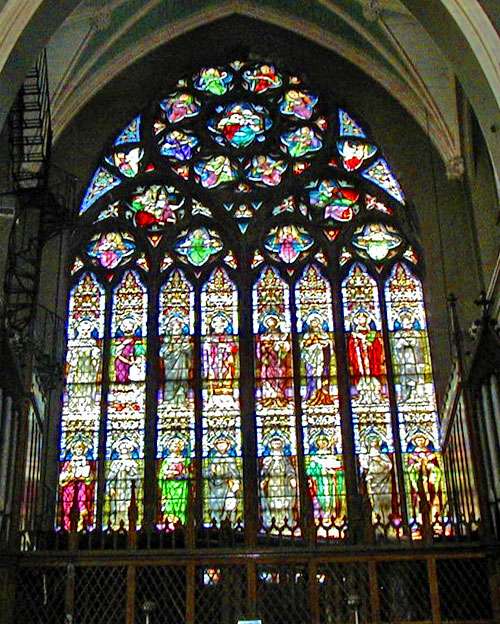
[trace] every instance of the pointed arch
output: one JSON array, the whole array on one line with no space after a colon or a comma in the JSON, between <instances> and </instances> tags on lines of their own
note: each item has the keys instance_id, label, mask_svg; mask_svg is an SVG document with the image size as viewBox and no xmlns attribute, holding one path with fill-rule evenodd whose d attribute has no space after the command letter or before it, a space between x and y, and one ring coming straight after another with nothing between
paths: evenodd
<instances>
[{"instance_id":1,"label":"pointed arch","mask_svg":"<svg viewBox=\"0 0 500 624\"><path fill-rule=\"evenodd\" d=\"M418 241L407 229L409 204L387 159L370 135L368 124L341 107L327 104L322 92L269 62L236 61L223 66L206 67L179 80L143 113L139 113L106 145L84 198L71 272L73 290L92 270L102 308L99 349L103 373L103 400L95 409L96 441L95 489L92 512L99 522L116 530L127 524L130 505L137 506L139 521L155 522L156 530L174 532L193 523L206 532L228 527L237 532L252 526L270 536L305 536L304 527L315 527L317 538L343 539L349 526L348 508L359 495L365 501L378 534L395 536L402 522L410 521L413 538L420 538L429 519L419 512L415 491L416 457L423 452L407 429L412 418L437 431L427 333L422 331L417 341L425 353L421 375L428 403L407 410L406 394L416 385L401 360L402 344L416 339L403 327L404 307L412 306L425 328ZM432 508L444 517L444 497ZM68 528L67 517L59 511L59 525ZM244 493L248 483L256 483L256 493Z\"/></svg>"}]
</instances>

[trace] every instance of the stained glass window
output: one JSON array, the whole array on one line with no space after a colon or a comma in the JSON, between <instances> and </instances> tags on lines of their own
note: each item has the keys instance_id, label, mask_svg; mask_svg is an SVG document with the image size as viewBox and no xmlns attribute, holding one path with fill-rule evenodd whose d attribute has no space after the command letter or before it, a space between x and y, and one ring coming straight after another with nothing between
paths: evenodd
<instances>
[{"instance_id":1,"label":"stained glass window","mask_svg":"<svg viewBox=\"0 0 500 624\"><path fill-rule=\"evenodd\" d=\"M420 539L436 517L443 521L448 515L421 278L422 264L419 240L408 228L409 205L394 170L370 133L368 124L352 112L332 105L321 89L267 61L237 62L205 67L171 85L109 141L81 200L81 218L70 263L66 377L62 406L57 527L68 532L75 517L78 531L148 524L158 531L174 532L191 523L203 531L254 526L258 535L304 538L313 526L319 539L342 539L348 531L353 508L363 500L377 535L392 536L405 521L408 534Z\"/></svg>"}]
</instances>

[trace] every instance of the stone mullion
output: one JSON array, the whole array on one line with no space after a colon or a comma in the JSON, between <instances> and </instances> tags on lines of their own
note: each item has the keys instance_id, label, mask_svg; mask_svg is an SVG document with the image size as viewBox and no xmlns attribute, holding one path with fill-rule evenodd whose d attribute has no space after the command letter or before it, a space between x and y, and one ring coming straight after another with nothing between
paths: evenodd
<instances>
[{"instance_id":1,"label":"stone mullion","mask_svg":"<svg viewBox=\"0 0 500 624\"><path fill-rule=\"evenodd\" d=\"M321 619L320 608L320 599L318 579L318 565L315 560L311 560L307 566L308 572L308 582L310 590L309 592L310 600L311 624L319 624Z\"/></svg>"},{"instance_id":2,"label":"stone mullion","mask_svg":"<svg viewBox=\"0 0 500 624\"><path fill-rule=\"evenodd\" d=\"M367 562L367 566L368 564L369 580L370 613L371 619L373 624L380 624L381 620L380 607L380 584L377 572L377 563L374 559Z\"/></svg>"},{"instance_id":3,"label":"stone mullion","mask_svg":"<svg viewBox=\"0 0 500 624\"><path fill-rule=\"evenodd\" d=\"M435 557L429 557L427 560L427 568L429 587L432 615L432 622L435 624L441 624L442 621L441 614L437 569L437 562Z\"/></svg>"},{"instance_id":4,"label":"stone mullion","mask_svg":"<svg viewBox=\"0 0 500 624\"><path fill-rule=\"evenodd\" d=\"M191 561L187 566L186 571L186 596L185 619L185 624L194 624L196 612L195 606L196 598L196 565Z\"/></svg>"},{"instance_id":5,"label":"stone mullion","mask_svg":"<svg viewBox=\"0 0 500 624\"><path fill-rule=\"evenodd\" d=\"M126 586L125 607L126 605L125 614L125 624L134 624L135 618L135 601L137 577L137 568L133 565L128 565L126 573Z\"/></svg>"}]
</instances>

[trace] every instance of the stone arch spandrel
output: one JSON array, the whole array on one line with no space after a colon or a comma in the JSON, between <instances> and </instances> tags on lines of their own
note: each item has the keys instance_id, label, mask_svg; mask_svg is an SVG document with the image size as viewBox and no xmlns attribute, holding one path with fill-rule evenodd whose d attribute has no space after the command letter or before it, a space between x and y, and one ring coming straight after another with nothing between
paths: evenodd
<instances>
[{"instance_id":1,"label":"stone arch spandrel","mask_svg":"<svg viewBox=\"0 0 500 624\"><path fill-rule=\"evenodd\" d=\"M496 171L500 171L500 145L489 129L498 119L500 112L500 36L477 0L441 0L430 3L424 3L417 0L402 0L403 4L408 8L428 31L450 61L475 109L485 135ZM0 14L0 43L0 78L2 86L0 90L0 124L4 123L6 114L23 78L39 52L63 21L78 4L78 0L6 0Z\"/></svg>"},{"instance_id":2,"label":"stone arch spandrel","mask_svg":"<svg viewBox=\"0 0 500 624\"><path fill-rule=\"evenodd\" d=\"M477 116L487 144L494 167L497 184L497 191L500 190L500 142L497 137L497 132L490 131L494 124L498 127L500 115L500 46L499 23L495 27L477 0L442 0L432 3L432 7L418 0L400 0L420 22L441 49L445 57L449 60L471 103Z\"/></svg>"},{"instance_id":3,"label":"stone arch spandrel","mask_svg":"<svg viewBox=\"0 0 500 624\"><path fill-rule=\"evenodd\" d=\"M7 0L1 8L0 19L0 127L3 125L14 98L26 74L34 63L40 52L63 21L79 3L79 0L66 0L62 2L58 0Z\"/></svg>"}]
</instances>

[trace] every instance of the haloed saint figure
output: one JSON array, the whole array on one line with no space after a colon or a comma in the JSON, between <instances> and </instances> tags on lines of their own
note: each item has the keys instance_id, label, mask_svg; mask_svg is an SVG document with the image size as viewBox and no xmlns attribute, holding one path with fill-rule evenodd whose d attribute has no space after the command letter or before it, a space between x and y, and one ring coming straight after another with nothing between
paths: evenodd
<instances>
[{"instance_id":1,"label":"haloed saint figure","mask_svg":"<svg viewBox=\"0 0 500 624\"><path fill-rule=\"evenodd\" d=\"M238 346L233 334L233 328L231 320L225 311L219 310L214 313L209 321L209 334L204 342L203 355L207 381L207 389L209 405L229 408L234 407L234 398L237 384L235 383L238 367Z\"/></svg>"},{"instance_id":2,"label":"haloed saint figure","mask_svg":"<svg viewBox=\"0 0 500 624\"><path fill-rule=\"evenodd\" d=\"M415 319L412 313L408 310L403 310L399 318L395 323L394 330L394 344L393 348L394 352L395 366L398 376L398 381L397 388L400 402L404 403L408 401L414 402L422 399L419 395L419 381L424 382L419 369L423 368L424 356L421 341L421 327L419 321Z\"/></svg>"},{"instance_id":3,"label":"haloed saint figure","mask_svg":"<svg viewBox=\"0 0 500 624\"><path fill-rule=\"evenodd\" d=\"M158 482L161 500L160 505L163 523L171 530L178 524L185 524L189 489L190 469L190 460L187 445L184 439L174 434L166 443L162 453L163 457L161 461L158 476Z\"/></svg>"},{"instance_id":4,"label":"haloed saint figure","mask_svg":"<svg viewBox=\"0 0 500 624\"><path fill-rule=\"evenodd\" d=\"M307 386L305 400L309 406L326 405L332 405L334 401L330 394L330 370L332 353L330 337L324 327L324 320L321 314L314 312L308 315L302 342L302 356L305 367Z\"/></svg>"},{"instance_id":5,"label":"haloed saint figure","mask_svg":"<svg viewBox=\"0 0 500 624\"><path fill-rule=\"evenodd\" d=\"M115 381L119 383L126 383L143 379L145 358L146 352L141 335L141 331L135 319L132 315L128 315L123 318L118 327L115 338L114 350L115 360Z\"/></svg>"},{"instance_id":6,"label":"haloed saint figure","mask_svg":"<svg viewBox=\"0 0 500 624\"><path fill-rule=\"evenodd\" d=\"M78 438L70 446L62 464L59 479L59 503L62 508L62 520L61 525L66 531L70 531L70 523L71 513L75 500L78 510L78 530L92 528L94 521L95 475L96 462L92 458L92 452L85 440Z\"/></svg>"},{"instance_id":7,"label":"haloed saint figure","mask_svg":"<svg viewBox=\"0 0 500 624\"><path fill-rule=\"evenodd\" d=\"M242 478L240 460L237 456L234 439L224 433L220 433L215 439L206 464L205 472L206 494L206 506L205 517L207 523L225 521L236 522L241 514Z\"/></svg>"},{"instance_id":8,"label":"haloed saint figure","mask_svg":"<svg viewBox=\"0 0 500 624\"><path fill-rule=\"evenodd\" d=\"M109 521L113 526L117 526L122 519L126 524L128 517L128 511L131 501L133 482L138 488L141 483L141 471L139 467L139 454L140 456L139 444L130 437L125 435L116 440L111 450L111 454L107 476L107 493L109 504Z\"/></svg>"},{"instance_id":9,"label":"haloed saint figure","mask_svg":"<svg viewBox=\"0 0 500 624\"><path fill-rule=\"evenodd\" d=\"M348 337L348 349L351 377L351 390L353 398L361 401L371 402L376 399L377 395L386 396L387 392L386 377L382 336L369 312L361 308L354 313L351 320L351 331Z\"/></svg>"},{"instance_id":10,"label":"haloed saint figure","mask_svg":"<svg viewBox=\"0 0 500 624\"><path fill-rule=\"evenodd\" d=\"M95 388L88 384L96 384L99 380L101 349L95 320L88 318L81 318L75 328L73 337L68 340L74 348L69 351L67 362L68 369L67 382L78 384L82 392L86 384L89 392Z\"/></svg>"},{"instance_id":11,"label":"haloed saint figure","mask_svg":"<svg viewBox=\"0 0 500 624\"><path fill-rule=\"evenodd\" d=\"M287 334L283 333L281 327L281 319L279 315L274 313L267 313L261 321L261 332L258 336L256 349L257 359L257 365L259 369L261 384L261 403L263 407L283 407L288 405L290 401L289 394L289 388L291 381L291 343Z\"/></svg>"},{"instance_id":12,"label":"haloed saint figure","mask_svg":"<svg viewBox=\"0 0 500 624\"><path fill-rule=\"evenodd\" d=\"M444 475L440 464L439 457L429 436L423 431L418 431L411 437L407 450L408 474L410 486L411 509L414 518L420 518L424 502L421 498L425 497L429 510L429 521L433 522L438 515L442 512Z\"/></svg>"},{"instance_id":13,"label":"haloed saint figure","mask_svg":"<svg viewBox=\"0 0 500 624\"><path fill-rule=\"evenodd\" d=\"M163 362L165 374L164 398L173 407L185 407L187 399L187 381L189 377L191 362L191 339L189 335L189 327L180 314L173 314L166 320L165 327L165 333L159 354Z\"/></svg>"},{"instance_id":14,"label":"haloed saint figure","mask_svg":"<svg viewBox=\"0 0 500 624\"><path fill-rule=\"evenodd\" d=\"M364 440L365 446L365 453L360 456L360 462L362 465L362 474L365 480L367 492L371 503L373 518L376 521L380 519L383 523L389 522L391 514L394 513L393 505L394 479L394 473L392 457L388 450L387 444L377 432L374 431L367 434Z\"/></svg>"},{"instance_id":15,"label":"haloed saint figure","mask_svg":"<svg viewBox=\"0 0 500 624\"><path fill-rule=\"evenodd\" d=\"M297 504L297 477L294 459L291 455L289 446L280 434L276 432L269 437L261 463L260 477L262 517L264 526L271 526L273 517L278 527L286 521L292 527L296 518Z\"/></svg>"},{"instance_id":16,"label":"haloed saint figure","mask_svg":"<svg viewBox=\"0 0 500 624\"><path fill-rule=\"evenodd\" d=\"M306 462L306 473L308 477L309 490L313 503L313 509L315 518L323 520L340 519L345 513L344 488L344 469L341 455L338 451L335 437L331 437L324 433L319 433L311 445L311 453Z\"/></svg>"}]
</instances>

